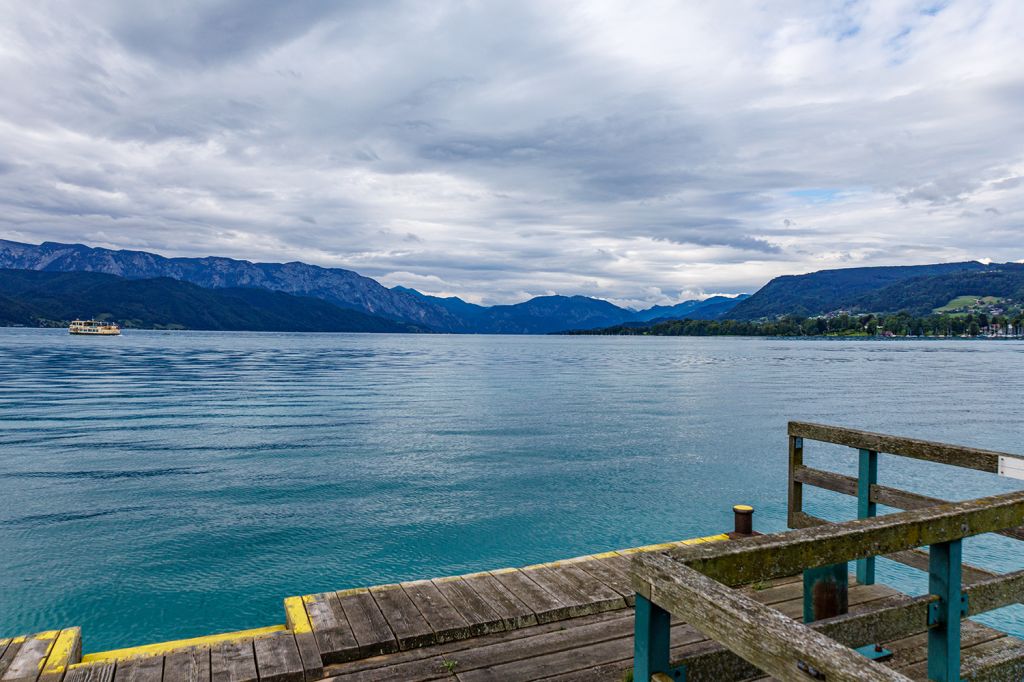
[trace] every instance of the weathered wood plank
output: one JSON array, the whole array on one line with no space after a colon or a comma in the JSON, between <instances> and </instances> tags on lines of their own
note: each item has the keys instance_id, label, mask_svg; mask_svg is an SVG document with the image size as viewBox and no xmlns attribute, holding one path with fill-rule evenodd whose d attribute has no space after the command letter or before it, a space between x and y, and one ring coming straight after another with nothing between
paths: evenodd
<instances>
[{"instance_id":1,"label":"weathered wood plank","mask_svg":"<svg viewBox=\"0 0 1024 682\"><path fill-rule=\"evenodd\" d=\"M882 555L886 558L920 570L924 572L928 572L929 559L928 552L916 549L891 553ZM963 563L962 568L962 579L965 586L999 575L986 569Z\"/></svg>"},{"instance_id":2,"label":"weathered wood plank","mask_svg":"<svg viewBox=\"0 0 1024 682\"><path fill-rule=\"evenodd\" d=\"M928 633L924 631L917 634L889 641L885 641L885 647L894 654L886 663L891 667L897 670L901 670L919 662L927 660L928 644ZM966 649L991 640L1003 638L1006 634L969 620L964 620L961 624L961 648Z\"/></svg>"},{"instance_id":3,"label":"weathered wood plank","mask_svg":"<svg viewBox=\"0 0 1024 682\"><path fill-rule=\"evenodd\" d=\"M744 592L761 603L771 605L792 600L802 600L803 594L803 585L802 580L788 580L786 581L771 581L753 586L745 586L741 588Z\"/></svg>"},{"instance_id":4,"label":"weathered wood plank","mask_svg":"<svg viewBox=\"0 0 1024 682\"><path fill-rule=\"evenodd\" d=\"M1010 637L973 647L965 652L960 675L965 682L1019 682L1024 679L1024 642Z\"/></svg>"},{"instance_id":5,"label":"weathered wood plank","mask_svg":"<svg viewBox=\"0 0 1024 682\"><path fill-rule=\"evenodd\" d=\"M966 648L961 651L961 678L972 682L993 681L1019 682L1022 678L1011 674L1024 668L1024 643L1012 637L1001 637ZM927 679L927 661L922 661L902 669L900 672L913 679ZM1011 676L1003 676L1008 672Z\"/></svg>"},{"instance_id":6,"label":"weathered wood plank","mask_svg":"<svg viewBox=\"0 0 1024 682\"><path fill-rule=\"evenodd\" d=\"M211 649L211 682L257 682L258 678L252 639L221 643Z\"/></svg>"},{"instance_id":7,"label":"weathered wood plank","mask_svg":"<svg viewBox=\"0 0 1024 682\"><path fill-rule=\"evenodd\" d=\"M462 616L467 621L469 636L477 636L505 630L505 623L501 616L470 586L460 577L435 579L433 582L437 589Z\"/></svg>"},{"instance_id":8,"label":"weathered wood plank","mask_svg":"<svg viewBox=\"0 0 1024 682\"><path fill-rule=\"evenodd\" d=\"M632 606L635 602L635 595L628 574L619 569L615 565L597 558L576 563L577 568L583 571L610 588L622 597L627 606Z\"/></svg>"},{"instance_id":9,"label":"weathered wood plank","mask_svg":"<svg viewBox=\"0 0 1024 682\"><path fill-rule=\"evenodd\" d=\"M324 667L314 635L310 632L304 633L294 633L296 644L302 663L306 682L312 682L320 679L324 677Z\"/></svg>"},{"instance_id":10,"label":"weathered wood plank","mask_svg":"<svg viewBox=\"0 0 1024 682\"><path fill-rule=\"evenodd\" d=\"M105 663L75 667L65 674L64 682L113 682L115 670L115 663Z\"/></svg>"},{"instance_id":11,"label":"weathered wood plank","mask_svg":"<svg viewBox=\"0 0 1024 682\"><path fill-rule=\"evenodd\" d=\"M927 551L915 549L888 553L883 557L925 572L929 571L929 557ZM995 572L969 564L962 563L962 578L964 585L969 585L992 578L1001 576ZM833 525L830 521L802 512L795 515L796 528L804 528Z\"/></svg>"},{"instance_id":12,"label":"weathered wood plank","mask_svg":"<svg viewBox=\"0 0 1024 682\"><path fill-rule=\"evenodd\" d=\"M388 623L397 640L400 649L418 648L435 642L436 638L434 632L400 585L384 585L370 588L370 592Z\"/></svg>"},{"instance_id":13,"label":"weathered wood plank","mask_svg":"<svg viewBox=\"0 0 1024 682\"><path fill-rule=\"evenodd\" d=\"M503 569L490 572L494 578L520 601L533 611L538 623L545 623L572 617L572 606L567 604L547 590L539 585L526 574L518 569Z\"/></svg>"},{"instance_id":14,"label":"weathered wood plank","mask_svg":"<svg viewBox=\"0 0 1024 682\"><path fill-rule=\"evenodd\" d=\"M293 634L289 630L255 638L253 642L257 669L260 682L304 682L304 672L302 660Z\"/></svg>"},{"instance_id":15,"label":"weathered wood plank","mask_svg":"<svg viewBox=\"0 0 1024 682\"><path fill-rule=\"evenodd\" d=\"M613 621L618 627L614 630L598 625L572 628L514 642L509 646L480 648L461 653L457 658L460 664L459 679L466 682L529 680L547 677L555 673L569 672L621 660L630 654L632 646L627 634L631 619Z\"/></svg>"},{"instance_id":16,"label":"weathered wood plank","mask_svg":"<svg viewBox=\"0 0 1024 682\"><path fill-rule=\"evenodd\" d=\"M613 621L617 627L614 631L609 627L571 628L544 636L516 642L514 646L497 649L493 647L461 653L457 658L462 669L457 668L460 682L507 682L546 679L556 674L565 675L628 661L632 654L632 621L629 617ZM672 641L677 647L706 639L704 635L684 624L672 628Z\"/></svg>"},{"instance_id":17,"label":"weathered wood plank","mask_svg":"<svg viewBox=\"0 0 1024 682\"><path fill-rule=\"evenodd\" d=\"M448 660L444 656L435 654L427 657L397 663L384 667L372 668L356 672L341 672L329 678L324 682L428 682L434 680L455 680L454 674L459 668L457 660L449 662L451 669L444 663Z\"/></svg>"},{"instance_id":18,"label":"weathered wood plank","mask_svg":"<svg viewBox=\"0 0 1024 682\"><path fill-rule=\"evenodd\" d=\"M1021 455L993 451L910 438L895 436L820 424L793 421L789 423L789 436L848 446L857 449L863 449L994 473L998 472L999 456L1021 459Z\"/></svg>"},{"instance_id":19,"label":"weathered wood plank","mask_svg":"<svg viewBox=\"0 0 1024 682\"><path fill-rule=\"evenodd\" d=\"M718 641L727 643L731 650L768 674L783 678L792 676L797 660L805 661L830 679L847 680L906 682L907 678L867 659L829 637L794 621L773 608L762 605L741 592L730 589L715 580L664 555L648 554L633 561L638 592L654 595L658 605Z\"/></svg>"},{"instance_id":20,"label":"weathered wood plank","mask_svg":"<svg viewBox=\"0 0 1024 682\"><path fill-rule=\"evenodd\" d=\"M570 585L566 583L544 566L537 565L520 568L521 573L553 596L568 608L567 616L572 617L591 614L599 610L589 611L586 596Z\"/></svg>"},{"instance_id":21,"label":"weathered wood plank","mask_svg":"<svg viewBox=\"0 0 1024 682\"><path fill-rule=\"evenodd\" d=\"M1010 493L870 518L812 527L783 533L749 538L741 542L708 543L670 550L667 554L721 583L735 585L798 573L806 569L953 540L1020 525L1024 522L1024 490ZM634 558L634 564L652 555L646 554Z\"/></svg>"},{"instance_id":22,"label":"weathered wood plank","mask_svg":"<svg viewBox=\"0 0 1024 682\"><path fill-rule=\"evenodd\" d=\"M796 469L803 465L803 440L790 433L789 439L788 468L787 522L789 527L794 527L794 516L802 512L803 508L803 484L796 480L795 475Z\"/></svg>"},{"instance_id":23,"label":"weathered wood plank","mask_svg":"<svg viewBox=\"0 0 1024 682\"><path fill-rule=\"evenodd\" d=\"M163 682L210 682L211 677L210 666L210 649L206 647L191 647L186 649L169 653L164 657L164 669Z\"/></svg>"},{"instance_id":24,"label":"weathered wood plank","mask_svg":"<svg viewBox=\"0 0 1024 682\"><path fill-rule=\"evenodd\" d=\"M26 637L9 659L5 653L5 660L9 660L0 679L6 682L35 682L40 674L46 659L50 652L60 631L47 631L31 635Z\"/></svg>"},{"instance_id":25,"label":"weathered wood plank","mask_svg":"<svg viewBox=\"0 0 1024 682\"><path fill-rule=\"evenodd\" d=\"M856 496L858 483L857 478L801 465L796 467L793 473L794 478L801 483L847 495Z\"/></svg>"},{"instance_id":26,"label":"weathered wood plank","mask_svg":"<svg viewBox=\"0 0 1024 682\"><path fill-rule=\"evenodd\" d=\"M939 504L946 504L946 500L913 493L881 485L875 484L870 487L870 501L903 510L912 510L925 508ZM1024 541L1024 527L1018 527L994 532L997 534Z\"/></svg>"},{"instance_id":27,"label":"weathered wood plank","mask_svg":"<svg viewBox=\"0 0 1024 682\"><path fill-rule=\"evenodd\" d=\"M968 606L970 615L975 615L1016 603L1024 601L1024 570L997 576L980 579L967 585L963 590L969 595Z\"/></svg>"},{"instance_id":28,"label":"weathered wood plank","mask_svg":"<svg viewBox=\"0 0 1024 682\"><path fill-rule=\"evenodd\" d=\"M21 648L26 640L26 636L20 636L11 639L2 655L0 655L0 679L2 679Z\"/></svg>"},{"instance_id":29,"label":"weathered wood plank","mask_svg":"<svg viewBox=\"0 0 1024 682\"><path fill-rule=\"evenodd\" d=\"M303 665L305 678L309 682L320 679L323 675L323 661L320 653L320 649L303 598L294 596L285 598L284 603L287 628L293 632L300 657Z\"/></svg>"},{"instance_id":30,"label":"weathered wood plank","mask_svg":"<svg viewBox=\"0 0 1024 682\"><path fill-rule=\"evenodd\" d=\"M433 582L426 580L402 583L401 586L435 634L434 642L439 643L462 639L472 636L472 631L468 622L457 609L453 607Z\"/></svg>"},{"instance_id":31,"label":"weathered wood plank","mask_svg":"<svg viewBox=\"0 0 1024 682\"><path fill-rule=\"evenodd\" d=\"M851 591L849 598L849 606L851 611L859 613L865 610L862 605L870 604L886 598L896 592L882 585L872 585L859 588L856 594ZM772 606L784 614L795 619L801 620L803 614L802 599L784 602Z\"/></svg>"},{"instance_id":32,"label":"weathered wood plank","mask_svg":"<svg viewBox=\"0 0 1024 682\"><path fill-rule=\"evenodd\" d=\"M582 569L578 562L557 562L544 568L574 591L582 596L588 606L588 612L600 612L625 608L626 605L622 595L593 575Z\"/></svg>"},{"instance_id":33,"label":"weathered wood plank","mask_svg":"<svg viewBox=\"0 0 1024 682\"><path fill-rule=\"evenodd\" d=\"M608 566L624 575L628 578L630 574L630 568L632 555L625 555L618 552L605 552L600 554L594 555L594 558L602 564Z\"/></svg>"},{"instance_id":34,"label":"weathered wood plank","mask_svg":"<svg viewBox=\"0 0 1024 682\"><path fill-rule=\"evenodd\" d=\"M44 664L38 682L61 682L69 666L81 661L81 630L77 627L62 629L55 641Z\"/></svg>"},{"instance_id":35,"label":"weathered wood plank","mask_svg":"<svg viewBox=\"0 0 1024 682\"><path fill-rule=\"evenodd\" d=\"M463 577L464 583L475 591L501 619L506 630L510 630L537 625L538 621L535 613L492 575L488 573L479 573Z\"/></svg>"},{"instance_id":36,"label":"weathered wood plank","mask_svg":"<svg viewBox=\"0 0 1024 682\"><path fill-rule=\"evenodd\" d=\"M632 589L631 583L629 578L631 557L620 554L616 552L606 552L594 556L595 564L594 566L595 570L603 570L607 569L609 572L605 581L608 585L619 591L620 582L613 586L610 581L612 573L624 576L625 588L629 590L624 596L627 607L635 607L635 593Z\"/></svg>"},{"instance_id":37,"label":"weathered wood plank","mask_svg":"<svg viewBox=\"0 0 1024 682\"><path fill-rule=\"evenodd\" d=\"M619 682L625 679L632 670L632 651L627 656L619 660L585 668L568 671L560 671L549 677L545 678L545 682L591 682L597 680L604 680L610 682ZM681 660L711 642L706 637L687 624L672 625L671 638L670 661ZM708 680L698 676L688 675L690 682L722 682L719 678ZM632 633L625 635L631 641ZM652 675L652 682L656 679Z\"/></svg>"},{"instance_id":38,"label":"weathered wood plank","mask_svg":"<svg viewBox=\"0 0 1024 682\"><path fill-rule=\"evenodd\" d=\"M163 674L164 658L161 654L154 656L142 656L117 661L114 678L114 682L161 682Z\"/></svg>"},{"instance_id":39,"label":"weathered wood plank","mask_svg":"<svg viewBox=\"0 0 1024 682\"><path fill-rule=\"evenodd\" d=\"M573 620L571 629L564 620L525 628L505 631L466 640L428 646L418 649L401 651L381 656L333 665L327 668L328 676L346 674L421 660L439 656L447 656L459 662L459 671L466 669L466 662L461 658L464 652L487 646L500 650L497 645L509 644L518 640L554 632L573 630L577 627L599 623L608 623L624 619L624 633L631 631L631 620L627 612L606 612Z\"/></svg>"},{"instance_id":40,"label":"weathered wood plank","mask_svg":"<svg viewBox=\"0 0 1024 682\"><path fill-rule=\"evenodd\" d=\"M334 592L305 595L302 600L318 645L322 661L327 664L348 660L360 656L360 649L338 597Z\"/></svg>"},{"instance_id":41,"label":"weathered wood plank","mask_svg":"<svg viewBox=\"0 0 1024 682\"><path fill-rule=\"evenodd\" d=\"M806 626L846 646L855 647L923 632L927 629L927 616L928 604L936 599L927 595L911 599L886 586L876 584L868 586L855 586L850 593L850 613L812 623ZM758 674L756 668L751 670L751 664L714 641L689 653L686 658L676 662L687 665L691 679L744 679ZM783 615L797 619L802 616L802 598L794 598L774 607ZM758 594L750 595L757 600Z\"/></svg>"},{"instance_id":42,"label":"weathered wood plank","mask_svg":"<svg viewBox=\"0 0 1024 682\"><path fill-rule=\"evenodd\" d=\"M359 645L360 657L368 657L398 651L398 641L387 620L368 589L354 589L337 593L339 600Z\"/></svg>"},{"instance_id":43,"label":"weathered wood plank","mask_svg":"<svg viewBox=\"0 0 1024 682\"><path fill-rule=\"evenodd\" d=\"M876 484L870 486L870 496L871 502L903 510L917 510L940 504L946 504L950 501ZM794 470L793 475L798 482L852 496L857 496L857 478L823 470L798 465ZM998 534L1024 541L1024 526L1010 529L994 531Z\"/></svg>"},{"instance_id":44,"label":"weathered wood plank","mask_svg":"<svg viewBox=\"0 0 1024 682\"><path fill-rule=\"evenodd\" d=\"M916 601L904 596L872 600L862 610L856 607L870 596L861 590L851 594L851 612L845 615L808 624L810 628L846 646L855 647L910 633L924 632L927 628L927 607L929 599L925 597ZM706 679L737 680L755 676L759 673L750 663L715 641L688 653L685 658L676 662L686 665L692 679ZM802 616L802 604L798 601L790 601L777 610L782 614L795 619Z\"/></svg>"}]
</instances>

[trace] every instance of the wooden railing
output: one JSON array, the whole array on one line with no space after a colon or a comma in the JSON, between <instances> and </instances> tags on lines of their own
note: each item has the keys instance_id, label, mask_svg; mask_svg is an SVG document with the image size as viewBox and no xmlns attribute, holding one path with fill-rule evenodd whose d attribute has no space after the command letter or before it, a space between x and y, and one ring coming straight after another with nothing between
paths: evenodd
<instances>
[{"instance_id":1,"label":"wooden railing","mask_svg":"<svg viewBox=\"0 0 1024 682\"><path fill-rule=\"evenodd\" d=\"M788 524L790 528L801 528L830 523L803 511L803 486L808 485L858 498L858 518L870 518L876 516L878 504L904 510L920 509L946 502L944 500L878 484L878 454L882 453L997 474L1008 478L1024 479L1024 456L819 424L803 422L789 422L789 463ZM848 446L858 451L858 474L856 478L804 465L804 440ZM921 570L928 570L928 553L917 551L895 553L887 558ZM875 557L857 561L856 575L859 583L872 585L875 581ZM997 575L992 571L964 564L964 579L968 584ZM1024 527L1001 529L998 534L1024 541Z\"/></svg>"},{"instance_id":2,"label":"wooden railing","mask_svg":"<svg viewBox=\"0 0 1024 682\"><path fill-rule=\"evenodd\" d=\"M790 426L789 518L796 531L713 545L701 545L639 556L633 560L633 586L637 590L634 680L711 679L740 680L765 672L781 680L877 681L909 679L855 649L928 631L928 679L944 682L959 681L963 672L973 679L1024 679L1024 660L997 654L972 660L969 671L960 670L960 619L1024 600L1024 570L1001 575L962 564L962 538L990 532L1021 539L1024 520L1024 490L962 502L949 502L881 486L877 482L877 454L881 452L997 473L1015 473L1023 469L1021 456L793 421ZM857 561L857 574L866 584L874 581L874 558L885 555L929 571L929 595L893 597L855 614L846 613L847 561ZM731 588L802 573L804 577L804 624ZM833 524L802 512L803 485L813 485L858 497L860 519ZM848 445L859 450L860 468L858 479L803 465L804 439ZM671 668L669 658L669 616L682 619L725 647L690 656ZM878 503L908 509L903 512L876 517ZM927 554L916 550L927 545Z\"/></svg>"}]
</instances>

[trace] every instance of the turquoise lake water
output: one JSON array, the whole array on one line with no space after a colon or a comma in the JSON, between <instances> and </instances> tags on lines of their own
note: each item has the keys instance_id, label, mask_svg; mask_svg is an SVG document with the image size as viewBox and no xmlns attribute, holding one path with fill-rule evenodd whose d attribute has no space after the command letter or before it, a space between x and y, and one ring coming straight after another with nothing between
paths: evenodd
<instances>
[{"instance_id":1,"label":"turquoise lake water","mask_svg":"<svg viewBox=\"0 0 1024 682\"><path fill-rule=\"evenodd\" d=\"M86 651L282 623L284 596L538 562L730 530L733 503L752 503L759 531L785 529L787 419L810 420L1023 453L1024 342L911 341L227 333L129 331L119 338L77 338L59 330L0 329L0 636L81 624ZM1024 482L882 455L879 482L938 496L960 499L1019 489ZM1024 567L1024 548L998 536L968 541L964 557L974 563L1008 571ZM807 510L836 520L855 517L856 500L817 490L808 494ZM808 443L809 463L854 474L857 456L850 450ZM880 561L879 579L911 592L926 591L923 573ZM1024 606L994 612L986 621L1024 636Z\"/></svg>"}]
</instances>

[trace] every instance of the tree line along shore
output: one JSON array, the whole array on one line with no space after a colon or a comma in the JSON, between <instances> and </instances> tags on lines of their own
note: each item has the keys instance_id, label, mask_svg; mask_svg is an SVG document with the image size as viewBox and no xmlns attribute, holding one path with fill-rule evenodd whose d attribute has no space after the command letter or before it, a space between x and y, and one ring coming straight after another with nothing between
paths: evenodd
<instances>
[{"instance_id":1,"label":"tree line along shore","mask_svg":"<svg viewBox=\"0 0 1024 682\"><path fill-rule=\"evenodd\" d=\"M722 320L667 320L644 326L618 325L601 329L569 331L564 333L577 335L717 336L849 337L1016 338L1024 338L1024 313L1018 312L1013 316L980 314L915 316L903 312L890 315L861 315L841 314L830 316L806 317L791 315L768 321Z\"/></svg>"}]
</instances>

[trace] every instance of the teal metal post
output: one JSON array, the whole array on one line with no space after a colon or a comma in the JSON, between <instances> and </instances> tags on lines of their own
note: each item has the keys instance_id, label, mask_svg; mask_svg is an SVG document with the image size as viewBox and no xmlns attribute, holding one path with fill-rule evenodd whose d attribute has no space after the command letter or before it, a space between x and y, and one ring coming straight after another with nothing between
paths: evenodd
<instances>
[{"instance_id":1,"label":"teal metal post","mask_svg":"<svg viewBox=\"0 0 1024 682\"><path fill-rule=\"evenodd\" d=\"M803 575L803 621L807 623L848 613L848 568L846 562L804 570Z\"/></svg>"},{"instance_id":2,"label":"teal metal post","mask_svg":"<svg viewBox=\"0 0 1024 682\"><path fill-rule=\"evenodd\" d=\"M961 593L962 563L962 540L955 541L932 545L929 549L929 593L939 597L939 601L930 605L928 641L928 679L936 682L959 682L960 676L961 615L966 612L966 596Z\"/></svg>"},{"instance_id":3,"label":"teal metal post","mask_svg":"<svg viewBox=\"0 0 1024 682\"><path fill-rule=\"evenodd\" d=\"M877 505L870 499L870 489L872 485L877 484L878 462L878 452L860 448L859 454L858 483L857 487L858 499L858 519L873 518L877 513ZM868 557L856 560L856 577L859 584L870 585L876 583L875 570L876 557ZM881 660L891 657L892 652L876 644L859 647L857 651L869 658Z\"/></svg>"},{"instance_id":4,"label":"teal metal post","mask_svg":"<svg viewBox=\"0 0 1024 682\"><path fill-rule=\"evenodd\" d=\"M878 452L861 449L859 453L858 496L858 519L870 518L876 515L876 504L870 500L870 486L877 483ZM875 584L875 557L862 558L856 561L856 571L857 581L861 584L866 585Z\"/></svg>"},{"instance_id":5,"label":"teal metal post","mask_svg":"<svg viewBox=\"0 0 1024 682\"><path fill-rule=\"evenodd\" d=\"M634 681L648 682L653 673L670 673L669 649L670 627L670 614L641 595L637 594L635 611L634 654Z\"/></svg>"}]
</instances>

